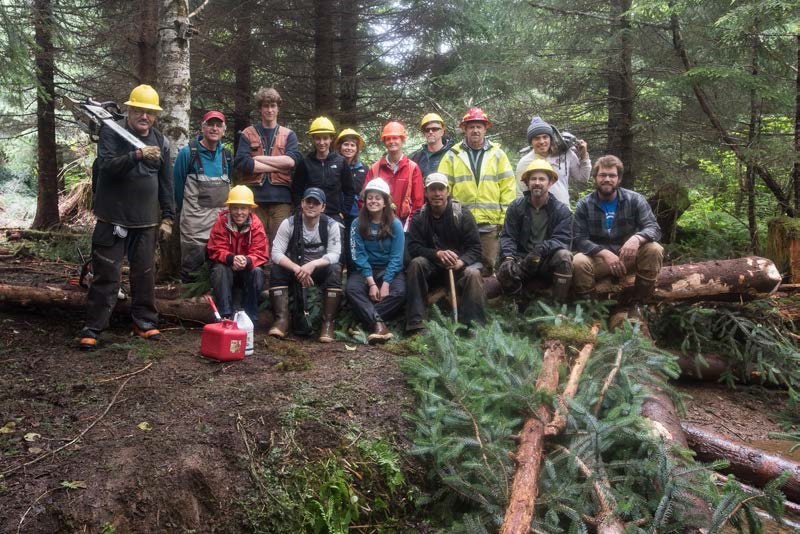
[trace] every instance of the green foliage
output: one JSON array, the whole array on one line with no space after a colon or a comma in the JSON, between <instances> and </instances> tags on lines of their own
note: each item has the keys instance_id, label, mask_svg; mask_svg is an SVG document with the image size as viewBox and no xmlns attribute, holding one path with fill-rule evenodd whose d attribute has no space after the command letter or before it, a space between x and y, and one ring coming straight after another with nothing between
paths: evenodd
<instances>
[{"instance_id":1,"label":"green foliage","mask_svg":"<svg viewBox=\"0 0 800 534\"><path fill-rule=\"evenodd\" d=\"M723 354L732 364L732 370L722 377L730 386L739 381L750 384L756 376L761 383L783 386L793 392L800 390L800 351L795 340L785 333L788 326L775 309L772 302L768 300L741 305L709 307L685 304L661 307L657 317L651 325L653 334L665 346L679 349L687 354L694 354L701 366L703 353Z\"/></svg>"},{"instance_id":2,"label":"green foliage","mask_svg":"<svg viewBox=\"0 0 800 534\"><path fill-rule=\"evenodd\" d=\"M654 348L628 323L615 333L601 335L583 374L576 398L568 404L566 431L552 441L540 474L536 514L531 528L538 532L587 532L591 527L585 520L600 513L593 486L598 481L618 518L624 523L637 522L643 531L676 532L692 526L704 526L704 518L695 516L698 502L706 502L712 509L724 499L746 508L745 497L719 492L706 474L706 466L696 464L685 451L674 451L653 432L650 423L640 415L643 402L653 389L672 391L666 380L680 374L674 357ZM510 456L515 446L511 439L540 402L556 406L554 395L544 395L533 388L541 366L540 336L529 326L540 323L585 324L589 322L581 309L554 310L541 305L521 318L492 322L467 338L459 336L451 321L428 322L429 332L418 355L403 359L402 366L418 399L414 413L408 416L415 425L413 453L427 460L431 484L438 488L430 497L437 520L457 531L481 532L494 531L501 524L516 466Z\"/></svg>"},{"instance_id":3,"label":"green foliage","mask_svg":"<svg viewBox=\"0 0 800 534\"><path fill-rule=\"evenodd\" d=\"M313 451L301 448L296 441L296 425L308 417L298 418L298 412L292 410L282 418L284 425L279 437L272 433L268 449L257 452L243 425L238 425L248 449L253 489L241 503L246 523L255 532L304 532L344 534L355 524L365 523L387 530L397 527L414 497L415 489L407 482L403 472L401 459L394 447L385 440L365 438L359 430L354 428L345 433L339 446L333 449L317 449Z\"/></svg>"}]
</instances>

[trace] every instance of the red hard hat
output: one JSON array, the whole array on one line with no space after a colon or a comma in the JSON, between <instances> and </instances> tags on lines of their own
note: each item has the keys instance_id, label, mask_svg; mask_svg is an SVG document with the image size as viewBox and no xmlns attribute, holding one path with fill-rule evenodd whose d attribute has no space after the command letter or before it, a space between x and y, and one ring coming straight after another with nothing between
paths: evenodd
<instances>
[{"instance_id":1,"label":"red hard hat","mask_svg":"<svg viewBox=\"0 0 800 534\"><path fill-rule=\"evenodd\" d=\"M476 121L485 122L487 130L491 126L491 122L485 112L481 108L477 107L471 107L466 113L463 117L461 121L459 126L463 128L466 123Z\"/></svg>"},{"instance_id":2,"label":"red hard hat","mask_svg":"<svg viewBox=\"0 0 800 534\"><path fill-rule=\"evenodd\" d=\"M381 141L388 137L401 137L404 141L407 137L406 130L403 124L397 121L389 121L383 128L381 135Z\"/></svg>"}]
</instances>

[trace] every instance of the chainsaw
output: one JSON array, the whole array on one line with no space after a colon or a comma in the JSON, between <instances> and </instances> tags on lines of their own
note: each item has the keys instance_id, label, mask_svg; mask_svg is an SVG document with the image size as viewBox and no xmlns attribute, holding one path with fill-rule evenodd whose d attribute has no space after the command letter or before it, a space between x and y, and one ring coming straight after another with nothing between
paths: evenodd
<instances>
[{"instance_id":1,"label":"chainsaw","mask_svg":"<svg viewBox=\"0 0 800 534\"><path fill-rule=\"evenodd\" d=\"M97 143L101 127L109 128L136 148L143 148L147 145L122 126L116 122L124 116L115 102L98 102L88 98L83 103L65 96L62 100L65 108L71 112L78 122L82 130L89 134L92 141Z\"/></svg>"}]
</instances>

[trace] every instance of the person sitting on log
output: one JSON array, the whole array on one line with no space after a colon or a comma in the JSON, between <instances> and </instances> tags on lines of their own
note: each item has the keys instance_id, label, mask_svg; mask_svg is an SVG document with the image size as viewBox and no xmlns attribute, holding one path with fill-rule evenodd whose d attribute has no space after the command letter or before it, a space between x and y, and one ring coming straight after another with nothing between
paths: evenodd
<instances>
[{"instance_id":1,"label":"person sitting on log","mask_svg":"<svg viewBox=\"0 0 800 534\"><path fill-rule=\"evenodd\" d=\"M401 222L392 209L389 185L382 178L375 178L367 183L362 194L364 205L358 217L351 225L351 254L355 267L348 271L346 290L347 300L356 317L373 331L367 337L369 344L387 341L393 337L384 321L392 318L402 309L406 294L403 261L405 238Z\"/></svg>"},{"instance_id":2,"label":"person sitting on log","mask_svg":"<svg viewBox=\"0 0 800 534\"><path fill-rule=\"evenodd\" d=\"M234 312L233 305L233 290L236 285L242 289L241 306L255 324L257 320L258 310L258 298L264 286L264 273L261 267L267 263L269 245L265 229L259 218L254 215L252 210L257 207L252 190L246 186L240 185L231 189L225 204L229 208L220 212L211 230L207 248L210 265L210 279L215 301L223 318L231 318Z\"/></svg>"},{"instance_id":3,"label":"person sitting on log","mask_svg":"<svg viewBox=\"0 0 800 534\"><path fill-rule=\"evenodd\" d=\"M481 271L481 243L477 224L472 214L456 200L449 198L449 182L446 175L436 172L426 177L425 190L426 204L412 217L407 237L407 250L412 259L407 269L407 302L406 331L410 333L423 330L427 315L426 302L430 282L446 280L447 271L452 270L461 293L458 316L462 323L468 325L472 322L483 323L485 319L485 296Z\"/></svg>"},{"instance_id":4,"label":"person sitting on log","mask_svg":"<svg viewBox=\"0 0 800 534\"><path fill-rule=\"evenodd\" d=\"M506 212L504 226L500 236L500 244L503 260L496 277L506 293L515 294L530 280L540 278L553 279L553 298L559 302L567 302L572 280L572 255L569 249L572 237L572 217L569 208L548 191L558 181L558 175L545 159L535 159L528 165L521 178L526 190L523 196L513 201Z\"/></svg>"},{"instance_id":5,"label":"person sitting on log","mask_svg":"<svg viewBox=\"0 0 800 534\"><path fill-rule=\"evenodd\" d=\"M191 282L191 273L199 269L205 263L207 246L210 231L220 213L225 207L225 202L231 187L231 177L233 172L231 154L222 144L222 138L226 130L225 116L221 112L212 110L203 115L201 126L201 134L179 150L173 169L176 208L179 214L181 261L180 274L181 282Z\"/></svg>"},{"instance_id":6,"label":"person sitting on log","mask_svg":"<svg viewBox=\"0 0 800 534\"><path fill-rule=\"evenodd\" d=\"M650 206L642 194L620 187L624 168L620 159L612 155L607 155L598 159L592 170L596 190L579 201L574 212L574 250L578 253L573 257L574 287L576 298L591 298L597 280L609 276L620 279L630 272L636 274L632 303L639 304L652 295L663 260L663 247L657 242L661 237L661 231Z\"/></svg>"},{"instance_id":7,"label":"person sitting on log","mask_svg":"<svg viewBox=\"0 0 800 534\"><path fill-rule=\"evenodd\" d=\"M297 335L310 335L305 306L305 289L318 284L323 292L322 307L322 324L319 341L327 343L334 340L333 321L342 298L342 269L339 262L341 251L341 236L339 223L334 219L325 215L326 195L320 188L312 187L305 189L299 211L282 222L272 247L272 266L269 292L275 318L268 335L284 339L289 331L289 292L291 288L294 297L293 330Z\"/></svg>"}]
</instances>

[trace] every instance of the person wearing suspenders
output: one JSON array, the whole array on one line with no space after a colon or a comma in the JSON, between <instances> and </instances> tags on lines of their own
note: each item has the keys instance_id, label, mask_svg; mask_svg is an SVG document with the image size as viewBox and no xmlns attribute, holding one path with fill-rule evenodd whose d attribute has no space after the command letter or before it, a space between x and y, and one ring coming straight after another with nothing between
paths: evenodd
<instances>
[{"instance_id":1,"label":"person wearing suspenders","mask_svg":"<svg viewBox=\"0 0 800 534\"><path fill-rule=\"evenodd\" d=\"M190 274L200 268L206 260L206 248L210 232L219 212L223 209L230 189L231 157L230 152L222 146L221 141L226 129L225 117L220 111L209 111L203 116L200 135L179 151L175 163L173 172L176 206L180 214L181 267L180 271L181 281L187 282L191 280Z\"/></svg>"}]
</instances>

